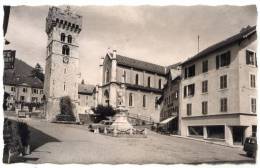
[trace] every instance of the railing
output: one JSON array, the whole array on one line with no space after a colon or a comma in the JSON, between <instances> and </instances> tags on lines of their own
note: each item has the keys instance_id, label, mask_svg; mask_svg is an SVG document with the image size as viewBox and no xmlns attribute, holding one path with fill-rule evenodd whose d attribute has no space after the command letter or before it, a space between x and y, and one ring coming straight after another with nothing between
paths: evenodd
<instances>
[{"instance_id":1,"label":"railing","mask_svg":"<svg viewBox=\"0 0 260 168\"><path fill-rule=\"evenodd\" d=\"M136 119L141 120L152 123L154 122L152 118L153 117L150 117L142 115L131 113L127 113L127 114L129 118L133 118Z\"/></svg>"}]
</instances>

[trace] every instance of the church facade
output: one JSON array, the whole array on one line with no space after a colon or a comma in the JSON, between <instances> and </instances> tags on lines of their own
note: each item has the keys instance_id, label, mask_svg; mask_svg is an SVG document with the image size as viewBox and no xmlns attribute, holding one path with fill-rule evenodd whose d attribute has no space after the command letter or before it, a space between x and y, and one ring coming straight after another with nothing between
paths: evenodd
<instances>
[{"instance_id":1,"label":"church facade","mask_svg":"<svg viewBox=\"0 0 260 168\"><path fill-rule=\"evenodd\" d=\"M160 108L157 102L162 93L163 86L166 81L166 68L162 66L138 60L123 56L117 54L116 49L112 52L108 52L101 62L100 67L100 78L97 96L98 104L109 105L113 107L120 105L117 99L122 96L124 101L124 104L128 110L128 115L130 119L142 121L147 122L159 122L160 118ZM124 89L123 93L118 91Z\"/></svg>"},{"instance_id":2,"label":"church facade","mask_svg":"<svg viewBox=\"0 0 260 168\"><path fill-rule=\"evenodd\" d=\"M47 52L45 72L44 93L46 97L46 112L47 112L46 116L47 120L54 120L57 114L61 113L60 112L59 102L61 97L68 96L70 97L73 104L74 109L74 113L78 113L76 111L78 104L78 93L79 73L78 69L79 59L79 46L78 37L82 27L82 17L76 14L71 13L69 9L63 10L55 7L51 7L49 11L48 15L46 19L46 32L48 36L47 48Z\"/></svg>"}]
</instances>

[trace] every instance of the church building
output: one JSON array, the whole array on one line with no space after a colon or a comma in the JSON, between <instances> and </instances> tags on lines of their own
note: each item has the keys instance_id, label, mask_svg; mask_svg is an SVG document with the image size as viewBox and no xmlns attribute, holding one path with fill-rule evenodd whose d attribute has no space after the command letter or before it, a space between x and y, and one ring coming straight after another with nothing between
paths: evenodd
<instances>
[{"instance_id":1,"label":"church building","mask_svg":"<svg viewBox=\"0 0 260 168\"><path fill-rule=\"evenodd\" d=\"M118 104L117 100L118 96L124 96L124 104L128 110L128 114L129 118L133 121L151 122L159 122L160 118L160 109L157 102L162 93L163 86L166 81L166 67L146 62L134 59L117 54L116 49L112 53L108 52L105 57L101 59L100 72L100 76L102 77L99 82L98 100L98 104L109 105L116 108ZM123 95L118 95L118 90L122 89L122 85L125 90Z\"/></svg>"}]
</instances>

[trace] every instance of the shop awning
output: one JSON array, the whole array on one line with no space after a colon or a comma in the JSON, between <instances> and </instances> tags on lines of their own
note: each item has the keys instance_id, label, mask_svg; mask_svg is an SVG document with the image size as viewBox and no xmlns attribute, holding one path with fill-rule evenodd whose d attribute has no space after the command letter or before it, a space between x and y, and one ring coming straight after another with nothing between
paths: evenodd
<instances>
[{"instance_id":1,"label":"shop awning","mask_svg":"<svg viewBox=\"0 0 260 168\"><path fill-rule=\"evenodd\" d=\"M173 116L171 117L170 117L160 122L159 124L166 124L176 118L178 116Z\"/></svg>"}]
</instances>

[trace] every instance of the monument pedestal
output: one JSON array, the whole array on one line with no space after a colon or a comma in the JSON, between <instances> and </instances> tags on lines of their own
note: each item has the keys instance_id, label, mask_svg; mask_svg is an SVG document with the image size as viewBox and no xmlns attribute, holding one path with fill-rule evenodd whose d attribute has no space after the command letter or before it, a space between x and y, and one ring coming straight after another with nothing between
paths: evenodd
<instances>
[{"instance_id":1,"label":"monument pedestal","mask_svg":"<svg viewBox=\"0 0 260 168\"><path fill-rule=\"evenodd\" d=\"M123 107L120 107L116 109L120 112L119 113L115 115L115 120L111 126L113 128L120 131L125 131L131 129L133 129L133 126L128 122L127 115L126 116L127 109Z\"/></svg>"}]
</instances>

